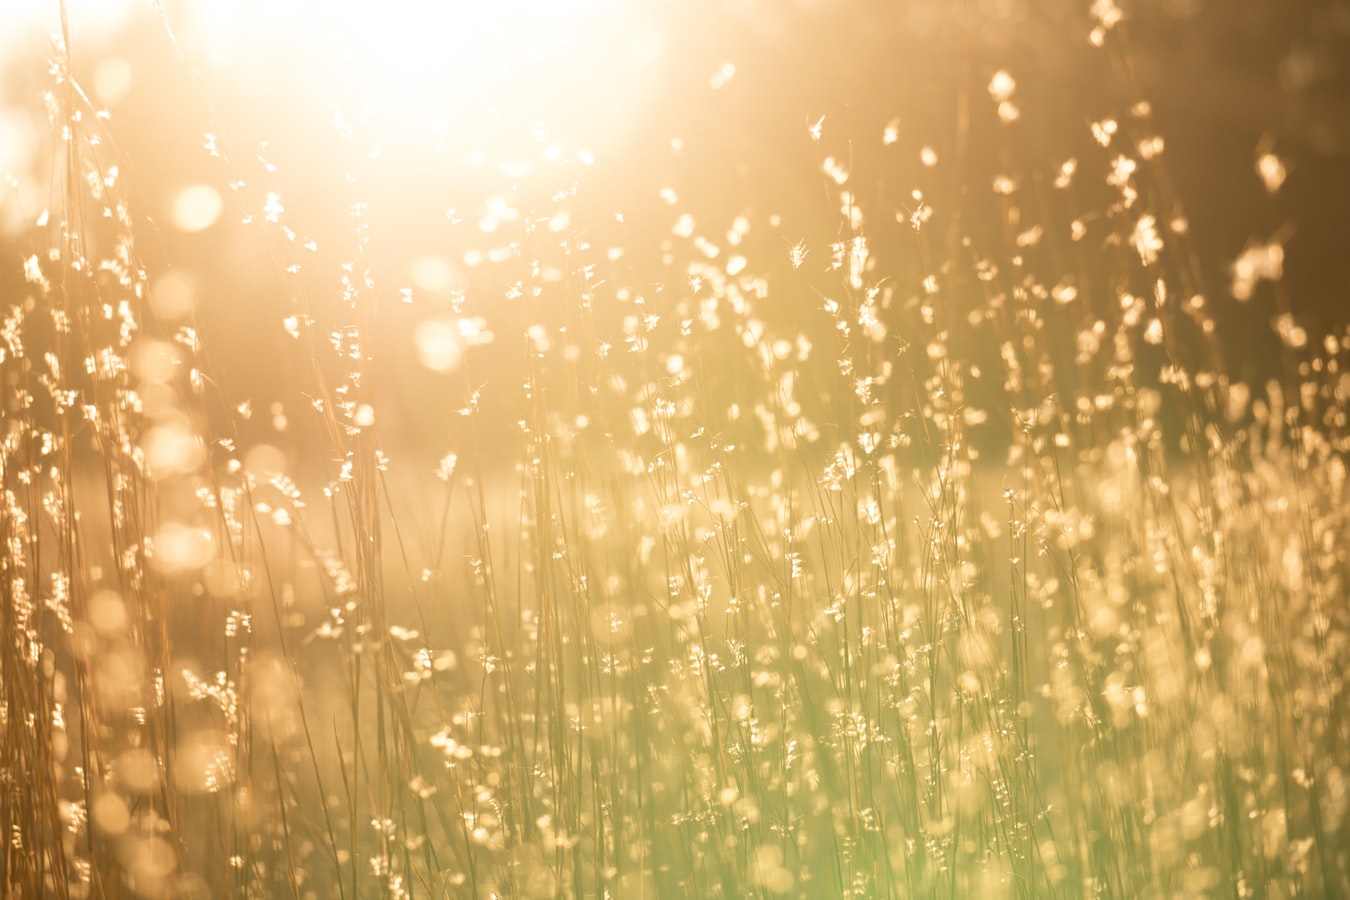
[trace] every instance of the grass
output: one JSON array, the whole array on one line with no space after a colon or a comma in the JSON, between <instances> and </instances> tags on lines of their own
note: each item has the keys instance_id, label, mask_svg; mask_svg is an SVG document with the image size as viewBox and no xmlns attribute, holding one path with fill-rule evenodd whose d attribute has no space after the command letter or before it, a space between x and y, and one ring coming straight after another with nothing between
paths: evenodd
<instances>
[{"instance_id":1,"label":"grass","mask_svg":"<svg viewBox=\"0 0 1350 900\"><path fill-rule=\"evenodd\" d=\"M1250 385L1229 374L1217 299L1203 300L1146 111L1133 97L1074 166L971 189L995 236L971 240L947 209L863 210L838 164L824 163L839 238L757 257L743 237L764 223L675 230L656 292L566 227L557 235L560 281L520 251L502 264L524 298L514 312L464 296L421 348L438 366L446 447L403 451L383 438L395 362L374 349L391 322L354 257L338 303L313 303L297 288L283 326L304 386L286 405L318 438L296 440L284 465L246 454L262 413L227 398L207 334L191 320L157 316L134 195L117 176L105 131L60 57L48 103L61 157L52 219L17 261L26 283L2 305L0 709L4 895L30 897L777 897L1318 897L1350 894L1346 466L1349 332L1307 336L1283 307L1270 341L1283 375ZM1014 87L996 77L983 115L1004 135L1017 126ZM257 226L281 272L301 251L260 210ZM1101 54L1128 60L1123 40L1107 25Z\"/></svg>"}]
</instances>

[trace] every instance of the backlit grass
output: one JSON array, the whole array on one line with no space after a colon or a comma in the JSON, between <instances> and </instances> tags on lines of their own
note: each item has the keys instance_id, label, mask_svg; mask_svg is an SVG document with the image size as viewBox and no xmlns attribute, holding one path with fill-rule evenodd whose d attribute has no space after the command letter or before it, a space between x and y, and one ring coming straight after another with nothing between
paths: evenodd
<instances>
[{"instance_id":1,"label":"backlit grass","mask_svg":"<svg viewBox=\"0 0 1350 900\"><path fill-rule=\"evenodd\" d=\"M842 136L804 112L800 140L817 151L825 241L804 238L763 208L705 222L679 200L686 184L652 183L649 199L669 220L649 246L591 243L607 227L575 214L566 185L544 202L522 190L463 214L484 226L479 276L432 301L368 264L372 226L358 182L337 263L309 281L309 238L288 226L284 169L230 193L288 303L255 327L284 352L222 358L168 271L130 172L58 47L45 101L58 161L51 208L7 254L0 334L0 585L0 776L4 895L26 897L1322 897L1350 893L1346 466L1349 332L1307 333L1278 291L1280 240L1258 241L1206 294L1145 98L1133 96L1062 143L1082 150L1045 164L1018 150L1019 94L1014 74L993 69L965 112L1007 143L1002 173L959 169L919 125ZM1247 384L1223 340L1224 306L1274 303L1268 347L1280 376ZM896 145L916 179L901 203L855 183L839 141ZM1109 1L1083 23L1108 74L1130 58ZM235 396L231 370L274 374L281 400ZM224 134L203 150L232 171L246 142ZM922 184L928 172L956 174L967 205Z\"/></svg>"}]
</instances>

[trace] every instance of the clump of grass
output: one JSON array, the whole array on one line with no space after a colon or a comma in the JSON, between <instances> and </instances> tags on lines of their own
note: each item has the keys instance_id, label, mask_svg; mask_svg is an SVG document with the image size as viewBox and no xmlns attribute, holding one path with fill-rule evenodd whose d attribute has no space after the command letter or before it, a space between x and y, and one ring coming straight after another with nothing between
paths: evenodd
<instances>
[{"instance_id":1,"label":"clump of grass","mask_svg":"<svg viewBox=\"0 0 1350 900\"><path fill-rule=\"evenodd\" d=\"M901 210L868 208L815 125L838 240L759 256L748 234L776 227L749 214L726 224L677 215L656 280L587 245L579 225L532 254L534 209L499 264L515 307L465 294L419 339L453 402L442 448L385 446L384 415L399 405L377 337L391 325L362 257L370 227L361 219L335 304L310 303L298 277L282 319L305 384L287 404L322 436L283 465L251 462L244 449L253 408L226 400L204 334L147 308L154 278L136 241L144 232L64 54L47 104L62 154L50 242L23 255L24 290L5 303L0 334L3 634L0 662L5 893L21 896L1330 896L1347 893L1345 486L1346 331L1311 339L1287 314L1277 320L1285 376L1252 386L1230 377L1212 302L1201 293L1145 101L1091 125L1086 152L1045 172L1016 153L1020 115L1013 76L995 73L986 115L1006 143L1008 169L965 210L997 225L973 238L932 190ZM303 241L264 209L264 196L243 195L282 271ZM1121 60L1110 4L1098 4L1094 40Z\"/></svg>"}]
</instances>

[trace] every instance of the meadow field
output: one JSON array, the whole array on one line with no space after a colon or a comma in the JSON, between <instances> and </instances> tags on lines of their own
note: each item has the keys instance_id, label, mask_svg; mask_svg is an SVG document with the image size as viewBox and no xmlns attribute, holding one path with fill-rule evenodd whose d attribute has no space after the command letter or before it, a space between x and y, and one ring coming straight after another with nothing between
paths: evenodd
<instances>
[{"instance_id":1,"label":"meadow field","mask_svg":"<svg viewBox=\"0 0 1350 900\"><path fill-rule=\"evenodd\" d=\"M1350 896L1349 340L1342 292L1314 312L1283 278L1294 231L1272 212L1231 258L1213 258L1140 77L1130 26L1152 3L903 4L904 22L860 5L725 6L761 49L726 50L675 13L633 32L632 49L696 73L653 106L683 127L647 123L592 147L577 135L628 116L623 65L553 62L554 43L637 22L616 0L595 0L564 21L558 4L507 4L520 21L474 13L447 54L529 38L536 63L471 119L437 119L440 94L419 95L425 128L397 118L408 98L361 68L331 103L310 92L299 31L260 32L241 43L277 53L273 75L214 74L192 40L192 3L146 4L123 50L82 30L79 8L58 4L49 46L11 55L8 102L34 111L33 172L7 181L0 259L0 895L19 898L874 898L1237 898ZM1300 172L1279 144L1250 145L1243 189L1276 203ZM932 66L844 99L809 85L856 64ZM382 33L370 21L333 52L345 67ZM417 3L391 46L425 53ZM796 39L820 44L819 60L775 51ZM398 69L406 87L441 69Z\"/></svg>"}]
</instances>

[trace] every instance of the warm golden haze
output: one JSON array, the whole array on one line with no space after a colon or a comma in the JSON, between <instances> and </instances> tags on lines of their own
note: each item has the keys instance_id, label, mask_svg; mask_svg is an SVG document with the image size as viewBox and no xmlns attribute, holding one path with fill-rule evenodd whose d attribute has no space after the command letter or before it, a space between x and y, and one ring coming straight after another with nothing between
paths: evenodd
<instances>
[{"instance_id":1,"label":"warm golden haze","mask_svg":"<svg viewBox=\"0 0 1350 900\"><path fill-rule=\"evenodd\" d=\"M1303 4L1100 0L487 3L86 2L39 4L0 40L0 779L0 895L61 898L668 897L1331 897L1350 894L1350 768L1347 449L1346 197L1341 0Z\"/></svg>"}]
</instances>

